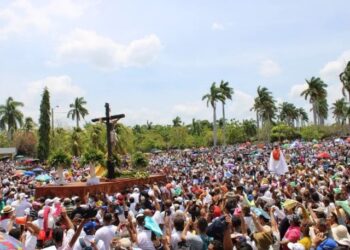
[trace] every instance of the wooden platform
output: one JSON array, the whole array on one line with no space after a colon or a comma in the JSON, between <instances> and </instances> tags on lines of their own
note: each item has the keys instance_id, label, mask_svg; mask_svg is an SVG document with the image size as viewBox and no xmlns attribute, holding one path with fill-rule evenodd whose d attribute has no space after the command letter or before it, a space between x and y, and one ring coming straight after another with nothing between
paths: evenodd
<instances>
[{"instance_id":1,"label":"wooden platform","mask_svg":"<svg viewBox=\"0 0 350 250\"><path fill-rule=\"evenodd\" d=\"M86 182L80 182L70 183L62 186L56 185L48 185L41 187L37 187L35 190L35 198L44 197L58 197L63 198L67 197L78 196L83 199L85 198L87 193L91 194L100 193L104 193L109 194L116 193L122 191L127 188L133 187L135 185L140 186L148 184L153 184L154 182L161 183L166 183L166 175L151 175L150 177L145 179L129 178L119 178L103 182L97 185L87 185Z\"/></svg>"}]
</instances>

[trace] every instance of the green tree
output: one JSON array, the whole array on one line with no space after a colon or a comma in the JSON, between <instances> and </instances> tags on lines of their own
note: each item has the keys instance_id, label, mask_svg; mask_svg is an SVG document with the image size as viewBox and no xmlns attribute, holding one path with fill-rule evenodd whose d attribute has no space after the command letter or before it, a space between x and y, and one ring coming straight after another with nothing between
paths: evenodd
<instances>
[{"instance_id":1,"label":"green tree","mask_svg":"<svg viewBox=\"0 0 350 250\"><path fill-rule=\"evenodd\" d=\"M254 120L243 120L242 124L244 132L247 136L251 138L252 137L256 136L257 132L257 126Z\"/></svg>"},{"instance_id":2,"label":"green tree","mask_svg":"<svg viewBox=\"0 0 350 250\"><path fill-rule=\"evenodd\" d=\"M294 104L286 102L284 102L280 105L279 110L280 108L280 113L279 115L280 121L285 122L287 125L292 126L294 127L295 121L299 120L298 119L298 113L297 109L294 105Z\"/></svg>"},{"instance_id":3,"label":"green tree","mask_svg":"<svg viewBox=\"0 0 350 250\"><path fill-rule=\"evenodd\" d=\"M22 102L20 102L14 101L12 97L9 97L6 101L5 105L0 105L0 128L4 130L7 130L9 140L10 139L11 140L13 136L14 131L16 131L18 127L22 126L23 124L23 114L18 108L24 106Z\"/></svg>"},{"instance_id":4,"label":"green tree","mask_svg":"<svg viewBox=\"0 0 350 250\"><path fill-rule=\"evenodd\" d=\"M317 125L319 124L319 108L320 100L325 99L327 95L327 89L326 91L327 84L326 84L318 77L313 77L309 80L305 80L308 86L303 92L302 90L301 96L304 96L306 101L309 97L309 101L312 105L314 124Z\"/></svg>"},{"instance_id":5,"label":"green tree","mask_svg":"<svg viewBox=\"0 0 350 250\"><path fill-rule=\"evenodd\" d=\"M76 127L78 130L79 126L79 121L87 115L89 114L87 109L84 107L87 103L84 99L83 97L77 97L73 103L69 105L70 109L67 115L67 118L72 118L72 120L76 120Z\"/></svg>"},{"instance_id":6,"label":"green tree","mask_svg":"<svg viewBox=\"0 0 350 250\"><path fill-rule=\"evenodd\" d=\"M142 152L138 151L136 152L132 155L132 159L133 167L136 168L144 168L148 166L148 160L147 158Z\"/></svg>"},{"instance_id":7,"label":"green tree","mask_svg":"<svg viewBox=\"0 0 350 250\"><path fill-rule=\"evenodd\" d=\"M220 83L219 87L222 97L220 100L222 104L222 109L223 127L222 125L223 131L223 144L226 145L226 128L225 108L226 100L232 100L232 96L234 93L234 92L233 88L229 86L229 83L222 80Z\"/></svg>"},{"instance_id":8,"label":"green tree","mask_svg":"<svg viewBox=\"0 0 350 250\"><path fill-rule=\"evenodd\" d=\"M346 120L349 108L347 103L345 100L345 98L343 98L336 100L332 105L332 110L333 116L338 124L344 124Z\"/></svg>"},{"instance_id":9,"label":"green tree","mask_svg":"<svg viewBox=\"0 0 350 250\"><path fill-rule=\"evenodd\" d=\"M30 117L26 117L24 123L22 127L23 130L27 132L33 131L36 126L36 125L32 118Z\"/></svg>"},{"instance_id":10,"label":"green tree","mask_svg":"<svg viewBox=\"0 0 350 250\"><path fill-rule=\"evenodd\" d=\"M180 117L178 116L177 116L172 120L173 124L174 127L178 127L181 126L182 122Z\"/></svg>"},{"instance_id":11,"label":"green tree","mask_svg":"<svg viewBox=\"0 0 350 250\"><path fill-rule=\"evenodd\" d=\"M305 124L306 123L309 121L308 115L304 109L305 108L299 108L297 109L298 115L298 126L303 127Z\"/></svg>"},{"instance_id":12,"label":"green tree","mask_svg":"<svg viewBox=\"0 0 350 250\"><path fill-rule=\"evenodd\" d=\"M216 83L214 82L213 82L210 89L210 92L202 97L202 100L207 100L207 107L210 104L213 109L213 139L214 147L217 146L217 122L216 105L218 101L223 101L224 99L219 88L216 87Z\"/></svg>"},{"instance_id":13,"label":"green tree","mask_svg":"<svg viewBox=\"0 0 350 250\"><path fill-rule=\"evenodd\" d=\"M42 97L42 99L40 107L39 130L39 135L38 154L38 158L42 161L47 160L48 157L50 152L50 97L48 89L45 87Z\"/></svg>"},{"instance_id":14,"label":"green tree","mask_svg":"<svg viewBox=\"0 0 350 250\"><path fill-rule=\"evenodd\" d=\"M271 92L265 87L258 86L257 91L257 96L254 100L254 106L250 109L256 111L257 126L259 129L260 125L260 120L262 128L266 123L272 123L272 122L275 117L277 109L276 104L276 102L273 97Z\"/></svg>"},{"instance_id":15,"label":"green tree","mask_svg":"<svg viewBox=\"0 0 350 250\"><path fill-rule=\"evenodd\" d=\"M316 105L318 109L319 125L323 125L322 126L325 124L325 121L328 117L328 103L326 98L321 98L316 101L317 105Z\"/></svg>"},{"instance_id":16,"label":"green tree","mask_svg":"<svg viewBox=\"0 0 350 250\"><path fill-rule=\"evenodd\" d=\"M58 178L59 176L58 184L63 185L64 185L65 181L64 179L63 172L64 167L68 167L69 168L71 164L71 156L63 151L61 150L54 153L50 156L49 162L50 166L55 167L57 170Z\"/></svg>"},{"instance_id":17,"label":"green tree","mask_svg":"<svg viewBox=\"0 0 350 250\"><path fill-rule=\"evenodd\" d=\"M344 70L340 75L339 78L343 85L342 90L343 95L346 96L347 93L349 102L350 102L350 61L349 61L346 66ZM348 121L350 125L350 115Z\"/></svg>"}]
</instances>

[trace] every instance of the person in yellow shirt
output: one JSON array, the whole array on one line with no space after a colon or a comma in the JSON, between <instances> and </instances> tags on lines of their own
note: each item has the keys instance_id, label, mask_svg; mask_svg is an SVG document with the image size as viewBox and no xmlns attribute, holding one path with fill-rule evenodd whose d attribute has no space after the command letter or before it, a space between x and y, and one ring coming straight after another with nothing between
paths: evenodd
<instances>
[{"instance_id":1,"label":"person in yellow shirt","mask_svg":"<svg viewBox=\"0 0 350 250\"><path fill-rule=\"evenodd\" d=\"M301 227L302 235L304 236L297 242L304 246L305 250L310 250L312 243L311 238L309 233L310 227L312 225L308 224L302 224Z\"/></svg>"}]
</instances>

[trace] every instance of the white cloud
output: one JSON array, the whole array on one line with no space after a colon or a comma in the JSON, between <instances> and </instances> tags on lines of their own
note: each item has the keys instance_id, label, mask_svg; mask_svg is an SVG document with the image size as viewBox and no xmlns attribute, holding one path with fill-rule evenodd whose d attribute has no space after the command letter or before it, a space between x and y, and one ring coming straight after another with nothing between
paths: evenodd
<instances>
[{"instance_id":1,"label":"white cloud","mask_svg":"<svg viewBox=\"0 0 350 250\"><path fill-rule=\"evenodd\" d=\"M90 0L86 1L80 0L47 0L43 2L46 4L38 5L38 1L24 0L15 0L13 1L9 1L10 3L0 10L0 21L2 21L2 25L0 27L0 39L5 39L14 34L19 34L35 32L45 32L52 31L52 27L60 22L58 19L72 19L80 17L89 5L93 4Z\"/></svg>"},{"instance_id":2,"label":"white cloud","mask_svg":"<svg viewBox=\"0 0 350 250\"><path fill-rule=\"evenodd\" d=\"M211 26L211 29L215 31L220 31L225 29L224 25L222 23L215 21L214 21Z\"/></svg>"},{"instance_id":3,"label":"white cloud","mask_svg":"<svg viewBox=\"0 0 350 250\"><path fill-rule=\"evenodd\" d=\"M339 75L344 69L347 63L350 59L350 50L346 50L348 51L345 51L336 59L327 63L326 64L320 71L321 78L326 81L339 81Z\"/></svg>"},{"instance_id":4,"label":"white cloud","mask_svg":"<svg viewBox=\"0 0 350 250\"><path fill-rule=\"evenodd\" d=\"M298 84L294 85L290 88L289 94L288 92L289 97L294 98L301 98L300 94L308 87L306 83L302 84Z\"/></svg>"},{"instance_id":5,"label":"white cloud","mask_svg":"<svg viewBox=\"0 0 350 250\"><path fill-rule=\"evenodd\" d=\"M236 89L235 88L232 103L231 101L227 102L227 111L226 115L227 119L231 119L233 118L238 120L249 119L254 119L255 116L254 112L253 112L249 110L253 107L254 101L254 97L242 91Z\"/></svg>"},{"instance_id":6,"label":"white cloud","mask_svg":"<svg viewBox=\"0 0 350 250\"><path fill-rule=\"evenodd\" d=\"M264 77L272 77L280 74L281 73L281 69L280 65L276 62L270 59L269 59L262 61L260 64L259 73Z\"/></svg>"},{"instance_id":7,"label":"white cloud","mask_svg":"<svg viewBox=\"0 0 350 250\"><path fill-rule=\"evenodd\" d=\"M50 103L52 107L60 106L55 110L55 123L59 123L62 125L68 125L72 123L71 121L66 118L67 113L69 104L73 102L76 97L84 96L85 92L76 84L72 80L70 76L64 75L59 76L49 76L45 78L27 83L20 95L19 100L24 102L25 105L23 109L25 115L33 117L37 121L39 117L39 109L43 91L46 86L49 90L50 96Z\"/></svg>"},{"instance_id":8,"label":"white cloud","mask_svg":"<svg viewBox=\"0 0 350 250\"><path fill-rule=\"evenodd\" d=\"M77 29L67 36L69 37L64 38L57 48L57 57L60 62L76 62L90 63L96 67L101 69L112 70L120 67L141 66L145 65L153 61L161 50L162 46L160 40L156 35L152 34L140 39L131 41L129 44L125 45L118 43L107 37L99 35L96 32L82 29Z\"/></svg>"}]
</instances>

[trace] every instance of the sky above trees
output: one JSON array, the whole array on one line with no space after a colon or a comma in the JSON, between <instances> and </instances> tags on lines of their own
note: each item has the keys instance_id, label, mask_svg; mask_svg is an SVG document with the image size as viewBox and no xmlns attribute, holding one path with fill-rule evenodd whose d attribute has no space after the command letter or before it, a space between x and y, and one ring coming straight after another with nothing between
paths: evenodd
<instances>
[{"instance_id":1,"label":"sky above trees","mask_svg":"<svg viewBox=\"0 0 350 250\"><path fill-rule=\"evenodd\" d=\"M55 107L55 122L60 126L75 125L66 115L70 105L76 97L84 96L89 112L86 120L103 115L104 102L110 102L112 113L126 113L124 122L129 125L151 121L164 124L169 123L178 115L187 124L193 119L211 119L211 112L201 100L213 81L227 80L234 89L233 101L227 103L226 115L228 119L255 118L255 113L250 111L258 85L266 86L278 102L288 101L309 111L312 106L299 95L306 86L305 78L320 77L328 86L328 101L330 105L341 96L341 84L338 77L350 58L350 34L348 30L350 18L347 12L350 6L350 1L328 1L324 0L292 1L178 1L51 0L10 0L0 2L0 102L4 103L8 96L24 103L23 113L38 120L41 95L45 85L50 89L51 106Z\"/></svg>"}]
</instances>

